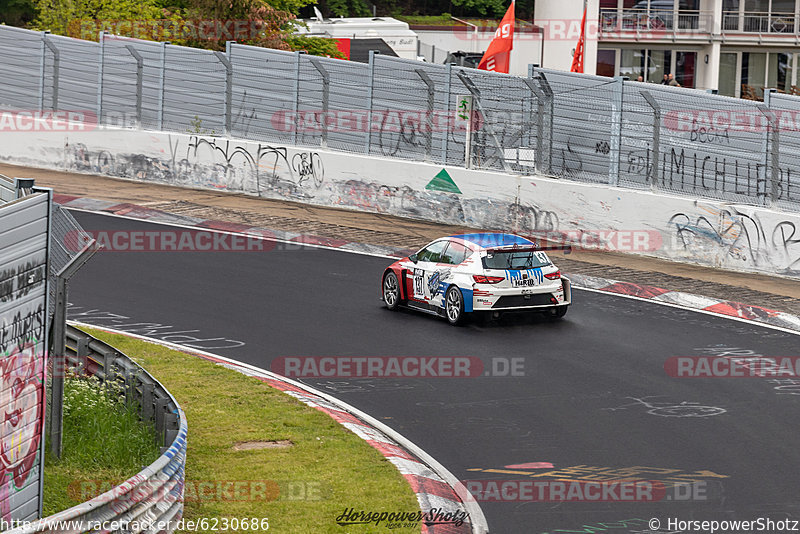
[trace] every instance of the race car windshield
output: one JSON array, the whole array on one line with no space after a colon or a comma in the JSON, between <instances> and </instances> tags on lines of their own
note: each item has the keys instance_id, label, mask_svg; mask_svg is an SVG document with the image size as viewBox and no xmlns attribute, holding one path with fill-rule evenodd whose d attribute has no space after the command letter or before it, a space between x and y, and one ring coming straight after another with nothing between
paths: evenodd
<instances>
[{"instance_id":1,"label":"race car windshield","mask_svg":"<svg viewBox=\"0 0 800 534\"><path fill-rule=\"evenodd\" d=\"M538 251L533 251L519 252L510 251L506 252L489 252L483 259L484 269L520 270L531 269L547 266L551 264L550 260L544 252Z\"/></svg>"}]
</instances>

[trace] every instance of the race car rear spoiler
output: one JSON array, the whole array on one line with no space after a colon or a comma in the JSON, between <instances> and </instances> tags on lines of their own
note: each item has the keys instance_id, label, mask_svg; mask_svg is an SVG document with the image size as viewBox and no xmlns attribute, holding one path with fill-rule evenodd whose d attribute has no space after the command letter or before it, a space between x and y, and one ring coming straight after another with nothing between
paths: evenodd
<instances>
[{"instance_id":1,"label":"race car rear spoiler","mask_svg":"<svg viewBox=\"0 0 800 534\"><path fill-rule=\"evenodd\" d=\"M508 252L530 252L554 250L563 250L567 254L571 253L572 249L571 245L551 246L541 246L535 245L529 246L507 245L508 246L492 247L486 248L487 253Z\"/></svg>"}]
</instances>

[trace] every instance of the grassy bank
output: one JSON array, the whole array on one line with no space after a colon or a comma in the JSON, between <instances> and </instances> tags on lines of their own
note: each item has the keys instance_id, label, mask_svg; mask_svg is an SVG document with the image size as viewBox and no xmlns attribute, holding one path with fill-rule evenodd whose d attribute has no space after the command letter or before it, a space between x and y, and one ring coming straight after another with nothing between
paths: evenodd
<instances>
[{"instance_id":1,"label":"grassy bank","mask_svg":"<svg viewBox=\"0 0 800 534\"><path fill-rule=\"evenodd\" d=\"M186 413L189 431L186 476L185 519L218 518L268 518L270 529L283 533L334 532L341 533L390 531L386 525L355 525L344 528L336 524L336 518L347 508L369 511L414 511L420 508L408 484L393 465L374 449L326 415L259 381L213 363L160 346L125 337L92 330L91 334L114 346L140 363L173 394ZM74 471L56 474L47 467L51 494L66 487L82 474ZM396 528L390 532L420 532L417 528ZM240 495L231 497L231 484L238 484ZM91 469L91 478L99 478Z\"/></svg>"}]
</instances>

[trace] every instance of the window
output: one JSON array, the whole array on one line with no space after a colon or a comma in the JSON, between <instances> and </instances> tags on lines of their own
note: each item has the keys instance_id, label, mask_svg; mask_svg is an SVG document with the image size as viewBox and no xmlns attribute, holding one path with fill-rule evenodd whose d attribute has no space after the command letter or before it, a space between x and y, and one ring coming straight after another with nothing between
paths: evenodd
<instances>
[{"instance_id":1,"label":"window","mask_svg":"<svg viewBox=\"0 0 800 534\"><path fill-rule=\"evenodd\" d=\"M768 55L767 70L767 87L771 88L775 88L781 91L791 92L791 80L792 56L788 53L774 53L770 52Z\"/></svg>"},{"instance_id":2,"label":"window","mask_svg":"<svg viewBox=\"0 0 800 534\"><path fill-rule=\"evenodd\" d=\"M550 265L551 263L547 255L543 251L525 252L502 251L504 252L489 253L483 259L484 269L518 270L531 269Z\"/></svg>"},{"instance_id":3,"label":"window","mask_svg":"<svg viewBox=\"0 0 800 534\"><path fill-rule=\"evenodd\" d=\"M693 88L695 85L695 77L697 53L695 52L676 52L676 61L675 78L682 87L686 87Z\"/></svg>"},{"instance_id":4,"label":"window","mask_svg":"<svg viewBox=\"0 0 800 534\"><path fill-rule=\"evenodd\" d=\"M442 254L448 242L445 240L435 242L423 249L418 254L418 261L423 261L436 263L440 263Z\"/></svg>"},{"instance_id":5,"label":"window","mask_svg":"<svg viewBox=\"0 0 800 534\"><path fill-rule=\"evenodd\" d=\"M720 95L731 96L736 96L736 92L737 86L736 82L737 66L737 53L720 53L719 83L718 90Z\"/></svg>"},{"instance_id":6,"label":"window","mask_svg":"<svg viewBox=\"0 0 800 534\"><path fill-rule=\"evenodd\" d=\"M596 75L603 76L611 77L615 76L616 50L607 50L599 49L597 52L597 62Z\"/></svg>"},{"instance_id":7,"label":"window","mask_svg":"<svg viewBox=\"0 0 800 534\"><path fill-rule=\"evenodd\" d=\"M644 76L645 68L645 50L640 50L622 49L619 71L619 76L627 76L632 80L636 80L640 75Z\"/></svg>"},{"instance_id":8,"label":"window","mask_svg":"<svg viewBox=\"0 0 800 534\"><path fill-rule=\"evenodd\" d=\"M464 246L464 245L451 241L443 255L440 263L447 263L457 265L462 263L473 252Z\"/></svg>"}]
</instances>

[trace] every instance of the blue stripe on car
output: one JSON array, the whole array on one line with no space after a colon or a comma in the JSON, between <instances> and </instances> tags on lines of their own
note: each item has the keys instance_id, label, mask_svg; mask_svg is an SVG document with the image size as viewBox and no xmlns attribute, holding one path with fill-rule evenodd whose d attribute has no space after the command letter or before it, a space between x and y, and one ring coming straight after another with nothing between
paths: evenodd
<instances>
[{"instance_id":1,"label":"blue stripe on car","mask_svg":"<svg viewBox=\"0 0 800 534\"><path fill-rule=\"evenodd\" d=\"M473 312L473 289L458 288L461 290L463 299L464 307L464 312Z\"/></svg>"}]
</instances>

